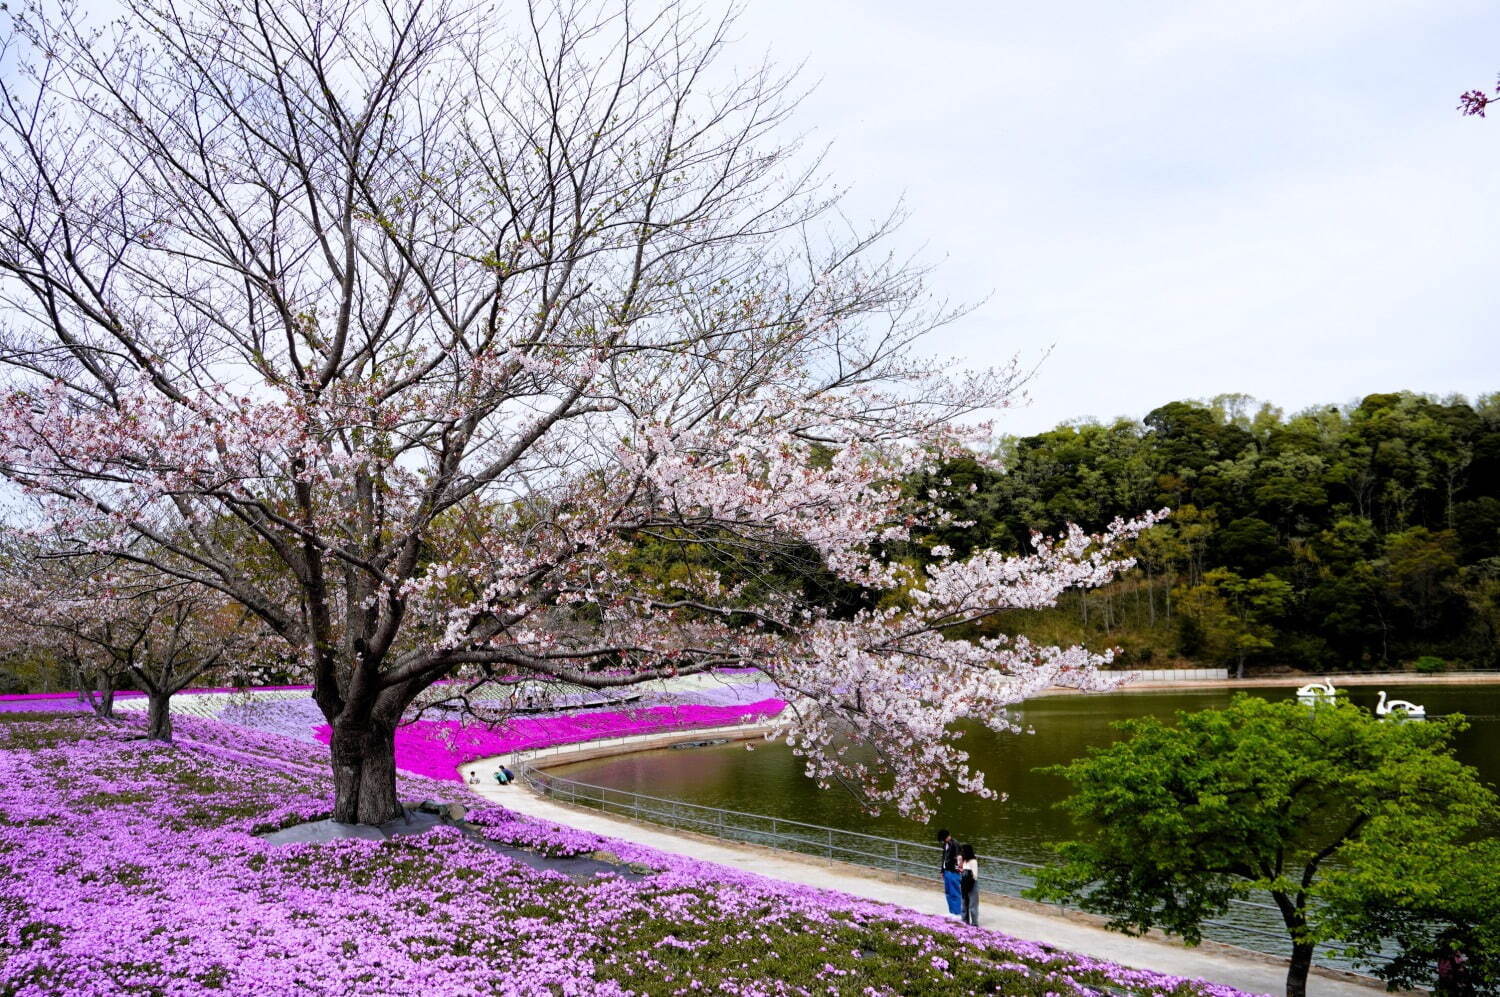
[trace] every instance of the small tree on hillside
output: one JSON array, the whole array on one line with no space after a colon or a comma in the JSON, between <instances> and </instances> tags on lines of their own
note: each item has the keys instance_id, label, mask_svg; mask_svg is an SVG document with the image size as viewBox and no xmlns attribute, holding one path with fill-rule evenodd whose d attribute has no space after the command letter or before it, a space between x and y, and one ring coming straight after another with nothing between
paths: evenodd
<instances>
[{"instance_id":1,"label":"small tree on hillside","mask_svg":"<svg viewBox=\"0 0 1500 997\"><path fill-rule=\"evenodd\" d=\"M1248 657L1273 649L1276 630L1272 621L1284 613L1293 598L1292 586L1273 575L1247 579L1226 568L1216 568L1206 573L1202 584L1178 592L1177 599L1182 629L1192 633L1196 650L1217 661L1232 665L1238 678L1243 678Z\"/></svg>"},{"instance_id":2,"label":"small tree on hillside","mask_svg":"<svg viewBox=\"0 0 1500 997\"><path fill-rule=\"evenodd\" d=\"M131 562L118 563L97 555L68 555L53 551L50 556L33 556L20 571L15 563L0 584L0 643L50 650L72 668L92 707L102 716L113 716L114 692L132 686L147 694L147 737L168 742L172 739L170 700L175 694L212 676L253 676L266 661L286 657L289 650L245 610L216 591Z\"/></svg>"},{"instance_id":3,"label":"small tree on hillside","mask_svg":"<svg viewBox=\"0 0 1500 997\"><path fill-rule=\"evenodd\" d=\"M1453 758L1448 742L1465 724L1457 717L1421 723L1379 719L1345 702L1311 707L1291 700L1271 702L1240 694L1227 709L1179 714L1175 727L1153 718L1118 723L1129 738L1054 770L1074 784L1074 795L1062 804L1089 834L1059 847L1060 860L1041 873L1034 896L1065 901L1109 918L1109 927L1133 934L1158 926L1196 945L1205 920L1224 913L1231 899L1267 891L1279 911L1293 945L1287 978L1287 997L1304 996L1315 945L1349 924L1319 903L1326 893L1357 894L1361 887L1348 859L1358 849L1392 841L1421 840L1420 830L1455 840L1495 813L1496 799L1471 770Z\"/></svg>"}]
</instances>

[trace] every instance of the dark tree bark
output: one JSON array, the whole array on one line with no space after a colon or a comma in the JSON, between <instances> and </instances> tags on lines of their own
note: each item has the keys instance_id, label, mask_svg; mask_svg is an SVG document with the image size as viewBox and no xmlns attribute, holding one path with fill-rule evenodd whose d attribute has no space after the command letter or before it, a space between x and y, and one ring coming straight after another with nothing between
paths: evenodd
<instances>
[{"instance_id":1,"label":"dark tree bark","mask_svg":"<svg viewBox=\"0 0 1500 997\"><path fill-rule=\"evenodd\" d=\"M95 714L101 718L112 719L114 715L115 688L113 683L102 683L101 688L87 693L80 693L81 697L84 697Z\"/></svg>"},{"instance_id":2,"label":"dark tree bark","mask_svg":"<svg viewBox=\"0 0 1500 997\"><path fill-rule=\"evenodd\" d=\"M1313 943L1305 941L1307 926L1305 910L1306 896L1305 891L1295 895L1278 891L1271 891L1272 898L1282 915L1284 922L1293 941L1293 948L1288 967L1286 989L1286 997L1306 997L1307 979L1311 967L1314 950ZM1310 882L1319 862L1345 838L1341 837L1304 870L1303 879L1304 890Z\"/></svg>"},{"instance_id":3,"label":"dark tree bark","mask_svg":"<svg viewBox=\"0 0 1500 997\"><path fill-rule=\"evenodd\" d=\"M172 725L170 707L171 691L151 690L148 694L148 713L147 734L148 738L165 742L172 742Z\"/></svg>"},{"instance_id":4,"label":"dark tree bark","mask_svg":"<svg viewBox=\"0 0 1500 997\"><path fill-rule=\"evenodd\" d=\"M362 721L341 718L332 725L331 750L336 802L333 819L342 823L378 825L402 816L402 809L395 792L394 740L395 724L371 717Z\"/></svg>"},{"instance_id":5,"label":"dark tree bark","mask_svg":"<svg viewBox=\"0 0 1500 997\"><path fill-rule=\"evenodd\" d=\"M1292 954L1288 968L1286 990L1287 997L1306 997L1307 989L1307 980L1311 966L1314 951L1312 943L1296 942L1293 946Z\"/></svg>"}]
</instances>

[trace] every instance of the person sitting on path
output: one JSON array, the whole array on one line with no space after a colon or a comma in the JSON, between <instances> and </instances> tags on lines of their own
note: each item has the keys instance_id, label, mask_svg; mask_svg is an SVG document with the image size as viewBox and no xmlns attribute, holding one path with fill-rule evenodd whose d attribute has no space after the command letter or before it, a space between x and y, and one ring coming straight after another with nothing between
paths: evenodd
<instances>
[{"instance_id":1,"label":"person sitting on path","mask_svg":"<svg viewBox=\"0 0 1500 997\"><path fill-rule=\"evenodd\" d=\"M495 778L500 785L509 785L513 780L513 776L508 768L501 766L499 770L495 773Z\"/></svg>"},{"instance_id":2,"label":"person sitting on path","mask_svg":"<svg viewBox=\"0 0 1500 997\"><path fill-rule=\"evenodd\" d=\"M945 896L948 908L948 917L960 918L962 911L962 901L960 888L959 855L958 843L945 827L937 832L937 839L943 849L940 869L944 885Z\"/></svg>"},{"instance_id":3,"label":"person sitting on path","mask_svg":"<svg viewBox=\"0 0 1500 997\"><path fill-rule=\"evenodd\" d=\"M961 863L960 868L960 888L962 899L962 918L965 923L974 926L978 926L978 907L979 895L977 883L978 866L974 848L971 844L965 843L960 848Z\"/></svg>"}]
</instances>

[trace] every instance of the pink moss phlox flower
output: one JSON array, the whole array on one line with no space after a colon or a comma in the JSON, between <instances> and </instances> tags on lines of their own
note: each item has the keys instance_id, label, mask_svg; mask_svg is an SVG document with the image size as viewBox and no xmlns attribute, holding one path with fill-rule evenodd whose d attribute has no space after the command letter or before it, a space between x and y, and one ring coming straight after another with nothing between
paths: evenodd
<instances>
[{"instance_id":1,"label":"pink moss phlox flower","mask_svg":"<svg viewBox=\"0 0 1500 997\"><path fill-rule=\"evenodd\" d=\"M649 707L633 711L605 711L546 717L515 717L496 728L465 726L459 721L416 721L397 728L394 752L398 769L440 780L461 781L456 767L475 759L564 744L651 733L662 729L687 727L708 728L775 716L787 706L785 700L770 698L754 702L718 706L693 704ZM332 730L325 724L318 727L314 735L321 743L329 743Z\"/></svg>"},{"instance_id":2,"label":"pink moss phlox flower","mask_svg":"<svg viewBox=\"0 0 1500 997\"><path fill-rule=\"evenodd\" d=\"M253 834L327 816L331 811L326 748L274 732L187 716L179 718L175 746L142 739L143 716L107 723L88 717L51 718L0 723L0 989L24 997L158 993L184 997L263 997L267 994L419 993L439 997L484 993L513 997L620 997L633 992L621 979L646 979L691 993L711 989L683 968L725 946L751 944L768 959L791 938L821 938L827 964L803 980L781 980L770 960L738 970L720 965L713 992L743 996L848 991L853 979L833 962L849 930L875 932L906 947L928 993L973 949L1000 951L1061 997L1093 997L1100 982L1147 997L1236 997L1233 989L1123 967L827 890L794 885L631 843L537 822L489 804L475 806L472 835L442 827L416 837L275 846ZM523 864L485 846L483 837L559 856L605 851L647 875L576 878ZM453 798L453 784L402 773L398 781L402 799ZM629 943L646 924L674 926Z\"/></svg>"}]
</instances>

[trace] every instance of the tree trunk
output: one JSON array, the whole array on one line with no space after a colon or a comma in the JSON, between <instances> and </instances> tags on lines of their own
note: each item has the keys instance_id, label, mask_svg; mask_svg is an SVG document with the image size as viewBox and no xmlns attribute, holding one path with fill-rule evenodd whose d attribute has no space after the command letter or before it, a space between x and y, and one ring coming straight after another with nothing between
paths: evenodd
<instances>
[{"instance_id":1,"label":"tree trunk","mask_svg":"<svg viewBox=\"0 0 1500 997\"><path fill-rule=\"evenodd\" d=\"M332 724L331 749L335 789L335 805L333 819L342 823L379 825L401 816L402 811L396 795L394 755L394 725L370 718L362 724L341 720Z\"/></svg>"},{"instance_id":2,"label":"tree trunk","mask_svg":"<svg viewBox=\"0 0 1500 997\"><path fill-rule=\"evenodd\" d=\"M1292 954L1287 973L1286 992L1287 997L1306 997L1307 989L1307 980L1313 956L1313 944L1298 942L1293 945Z\"/></svg>"},{"instance_id":3,"label":"tree trunk","mask_svg":"<svg viewBox=\"0 0 1500 997\"><path fill-rule=\"evenodd\" d=\"M114 707L115 689L111 686L107 686L94 693L89 693L88 702L96 715L102 718L110 719L114 717Z\"/></svg>"},{"instance_id":4,"label":"tree trunk","mask_svg":"<svg viewBox=\"0 0 1500 997\"><path fill-rule=\"evenodd\" d=\"M148 713L147 734L148 738L165 742L172 742L172 725L170 707L171 693L150 691L148 695Z\"/></svg>"}]
</instances>

